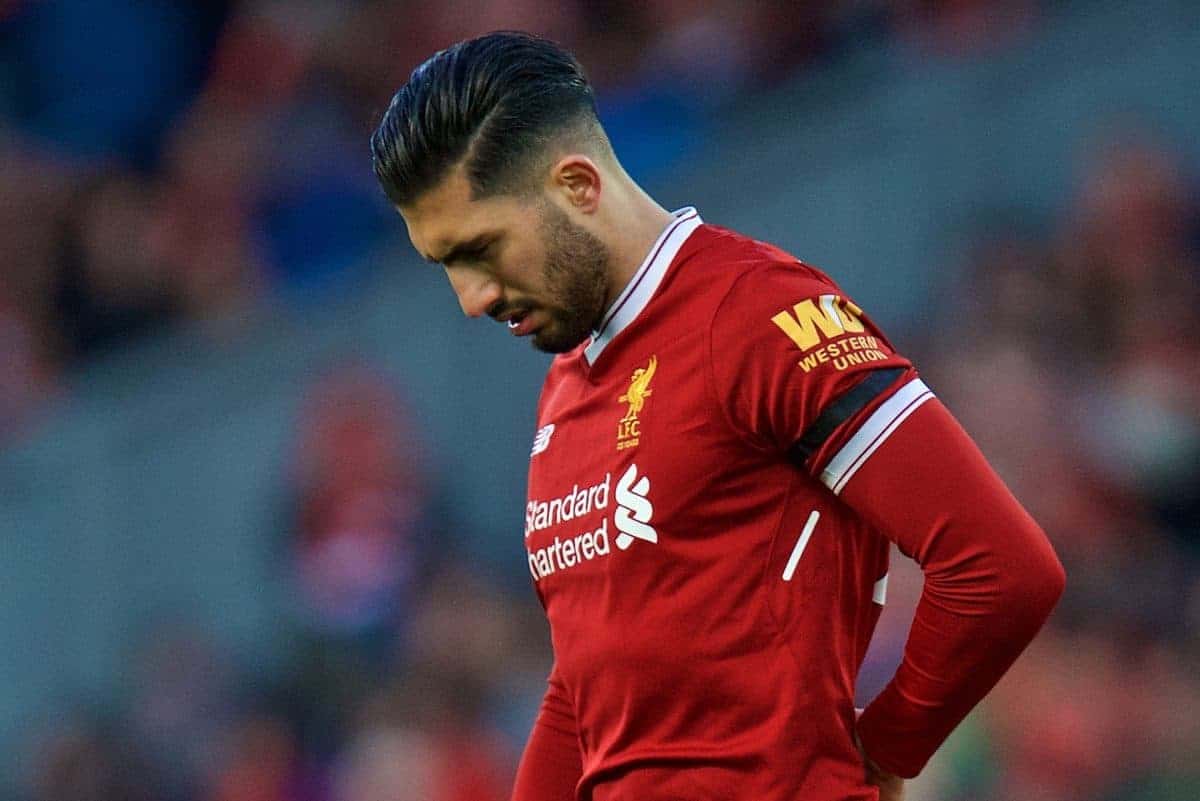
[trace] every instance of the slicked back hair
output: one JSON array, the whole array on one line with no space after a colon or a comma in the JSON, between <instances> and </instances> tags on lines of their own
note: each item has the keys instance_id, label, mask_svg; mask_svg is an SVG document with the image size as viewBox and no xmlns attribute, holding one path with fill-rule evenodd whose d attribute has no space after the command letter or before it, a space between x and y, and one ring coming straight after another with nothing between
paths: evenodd
<instances>
[{"instance_id":1,"label":"slicked back hair","mask_svg":"<svg viewBox=\"0 0 1200 801\"><path fill-rule=\"evenodd\" d=\"M521 194L534 186L535 168L549 145L565 134L579 132L607 143L598 121L593 92L578 62L569 52L547 40L521 32L498 32L461 42L439 52L420 65L396 94L371 140L374 170L385 192L395 205L407 206L436 185L460 162L464 163L474 199L503 194Z\"/></svg>"}]
</instances>

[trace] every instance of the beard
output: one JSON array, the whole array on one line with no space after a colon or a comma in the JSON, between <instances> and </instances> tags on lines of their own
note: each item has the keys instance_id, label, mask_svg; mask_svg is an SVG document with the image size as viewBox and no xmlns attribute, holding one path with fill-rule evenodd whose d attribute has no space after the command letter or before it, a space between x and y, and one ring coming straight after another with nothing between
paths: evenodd
<instances>
[{"instance_id":1,"label":"beard","mask_svg":"<svg viewBox=\"0 0 1200 801\"><path fill-rule=\"evenodd\" d=\"M550 320L532 335L532 345L539 350L550 353L568 352L583 342L599 324L605 311L611 254L606 245L595 235L572 222L565 212L550 203L546 203L541 214L540 228L546 254L543 276L550 301L544 308Z\"/></svg>"}]
</instances>

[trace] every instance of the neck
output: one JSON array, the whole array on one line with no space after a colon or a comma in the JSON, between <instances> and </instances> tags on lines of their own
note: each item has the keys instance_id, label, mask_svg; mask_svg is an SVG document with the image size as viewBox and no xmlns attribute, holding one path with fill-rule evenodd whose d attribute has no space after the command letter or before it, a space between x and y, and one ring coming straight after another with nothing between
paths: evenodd
<instances>
[{"instance_id":1,"label":"neck","mask_svg":"<svg viewBox=\"0 0 1200 801\"><path fill-rule=\"evenodd\" d=\"M672 218L671 214L656 202L629 178L625 177L616 188L610 184L609 190L616 189L607 224L610 234L607 238L612 258L604 310L610 309L617 298L629 283Z\"/></svg>"}]
</instances>

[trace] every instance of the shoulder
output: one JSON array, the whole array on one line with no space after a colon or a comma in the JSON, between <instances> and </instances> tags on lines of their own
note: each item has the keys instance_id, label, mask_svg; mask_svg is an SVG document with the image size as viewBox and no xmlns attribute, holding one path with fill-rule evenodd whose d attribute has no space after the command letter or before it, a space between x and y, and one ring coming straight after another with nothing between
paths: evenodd
<instances>
[{"instance_id":1,"label":"shoulder","mask_svg":"<svg viewBox=\"0 0 1200 801\"><path fill-rule=\"evenodd\" d=\"M682 254L688 257L687 271L693 283L702 288L697 294L707 295L712 301L715 325L721 318L737 317L767 313L768 317L802 300L811 299L817 304L825 294L844 298L844 293L832 278L816 267L801 260L779 247L718 226L705 225L698 232L693 252Z\"/></svg>"},{"instance_id":2,"label":"shoulder","mask_svg":"<svg viewBox=\"0 0 1200 801\"><path fill-rule=\"evenodd\" d=\"M826 371L813 370L813 365L840 357L847 346L830 344L849 336L855 349L869 352L872 359L893 350L885 336L836 282L820 270L771 245L735 235L731 247L748 256L731 277L712 313L708 328L710 357L722 366L718 370L738 372L749 362L781 360L789 364L797 361L813 377ZM848 364L860 354L843 360Z\"/></svg>"}]
</instances>

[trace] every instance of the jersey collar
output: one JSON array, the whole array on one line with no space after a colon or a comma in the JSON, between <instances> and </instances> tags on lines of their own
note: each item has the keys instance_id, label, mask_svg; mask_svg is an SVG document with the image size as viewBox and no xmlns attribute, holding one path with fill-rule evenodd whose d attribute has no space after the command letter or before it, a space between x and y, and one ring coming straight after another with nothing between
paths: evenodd
<instances>
[{"instance_id":1,"label":"jersey collar","mask_svg":"<svg viewBox=\"0 0 1200 801\"><path fill-rule=\"evenodd\" d=\"M703 224L696 208L688 206L673 212L671 220L660 235L644 260L604 317L584 351L584 355L589 365L593 365L609 342L635 319L650 301L680 249L693 232Z\"/></svg>"}]
</instances>

